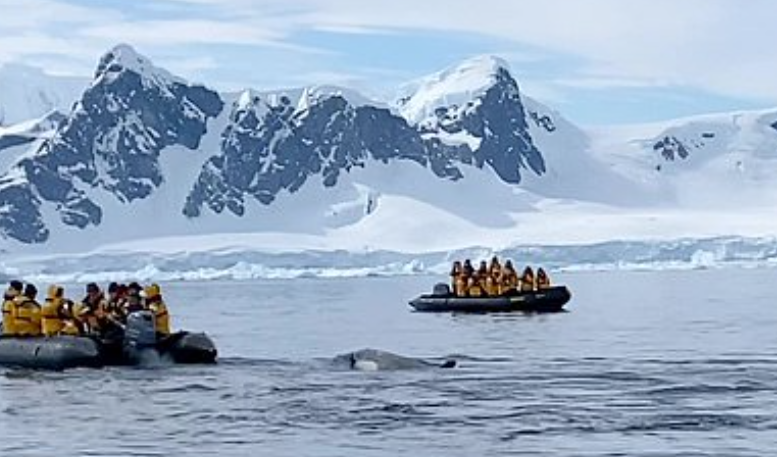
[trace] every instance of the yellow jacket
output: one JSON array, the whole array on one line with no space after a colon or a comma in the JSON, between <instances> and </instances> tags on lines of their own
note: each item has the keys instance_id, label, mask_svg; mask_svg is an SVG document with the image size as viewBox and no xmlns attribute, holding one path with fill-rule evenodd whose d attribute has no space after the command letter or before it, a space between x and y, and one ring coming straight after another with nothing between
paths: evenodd
<instances>
[{"instance_id":1,"label":"yellow jacket","mask_svg":"<svg viewBox=\"0 0 777 457\"><path fill-rule=\"evenodd\" d=\"M16 313L16 304L12 296L7 298L2 305L2 312L3 334L6 335L12 336L17 334Z\"/></svg>"},{"instance_id":2,"label":"yellow jacket","mask_svg":"<svg viewBox=\"0 0 777 457\"><path fill-rule=\"evenodd\" d=\"M75 304L73 310L73 314L80 327L86 327L85 331L88 333L98 333L100 330L101 324L105 316L105 299L101 296L93 302L89 304L86 300Z\"/></svg>"},{"instance_id":3,"label":"yellow jacket","mask_svg":"<svg viewBox=\"0 0 777 457\"><path fill-rule=\"evenodd\" d=\"M16 300L15 318L16 330L16 334L22 336L38 336L42 334L41 321L41 306L34 300L20 295Z\"/></svg>"},{"instance_id":4,"label":"yellow jacket","mask_svg":"<svg viewBox=\"0 0 777 457\"><path fill-rule=\"evenodd\" d=\"M527 268L524 272L520 280L520 290L523 292L529 292L535 290L535 283L534 274L532 270Z\"/></svg>"},{"instance_id":5,"label":"yellow jacket","mask_svg":"<svg viewBox=\"0 0 777 457\"><path fill-rule=\"evenodd\" d=\"M78 331L71 317L65 308L66 300L61 297L50 297L45 300L41 310L42 324L42 333L47 336L52 336L60 334L77 334Z\"/></svg>"},{"instance_id":6,"label":"yellow jacket","mask_svg":"<svg viewBox=\"0 0 777 457\"><path fill-rule=\"evenodd\" d=\"M550 279L543 269L539 269L536 278L536 283L537 289L546 289L551 287Z\"/></svg>"},{"instance_id":7,"label":"yellow jacket","mask_svg":"<svg viewBox=\"0 0 777 457\"><path fill-rule=\"evenodd\" d=\"M148 304L149 310L154 314L155 322L155 328L156 332L165 335L171 335L170 318L167 306L160 298Z\"/></svg>"},{"instance_id":8,"label":"yellow jacket","mask_svg":"<svg viewBox=\"0 0 777 457\"><path fill-rule=\"evenodd\" d=\"M468 283L468 279L461 273L455 280L454 292L456 296L462 297L467 295Z\"/></svg>"},{"instance_id":9,"label":"yellow jacket","mask_svg":"<svg viewBox=\"0 0 777 457\"><path fill-rule=\"evenodd\" d=\"M519 279L517 274L514 269L507 268L503 270L501 277L501 293L507 293L511 291L515 291L518 287L519 283Z\"/></svg>"}]
</instances>

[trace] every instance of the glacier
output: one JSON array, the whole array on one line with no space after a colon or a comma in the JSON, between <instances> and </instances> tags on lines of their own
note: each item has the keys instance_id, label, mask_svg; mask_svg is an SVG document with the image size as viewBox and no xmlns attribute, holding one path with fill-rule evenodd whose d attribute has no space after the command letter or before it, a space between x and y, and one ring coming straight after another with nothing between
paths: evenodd
<instances>
[{"instance_id":1,"label":"glacier","mask_svg":"<svg viewBox=\"0 0 777 457\"><path fill-rule=\"evenodd\" d=\"M777 268L777 238L718 237L705 239L683 239L667 241L613 241L581 245L519 245L497 251L487 246L417 254L387 251L332 251L306 250L282 252L241 249L217 249L194 252L114 251L98 251L90 253L16 258L12 262L0 261L0 279L5 280L21 277L31 281L46 283L60 283L124 281L129 279L145 281L242 280L267 279L379 277L405 275L424 275L447 276L452 261L466 259L485 260L495 256L512 259L518 265L543 266L553 273L571 273L583 271L642 270L678 270L732 268Z\"/></svg>"}]
</instances>

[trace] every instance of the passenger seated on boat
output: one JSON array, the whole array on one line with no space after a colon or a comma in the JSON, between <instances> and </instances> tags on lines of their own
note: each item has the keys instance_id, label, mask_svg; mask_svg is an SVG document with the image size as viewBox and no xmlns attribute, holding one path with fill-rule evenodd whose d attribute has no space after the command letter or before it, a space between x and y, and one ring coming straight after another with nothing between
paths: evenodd
<instances>
[{"instance_id":1,"label":"passenger seated on boat","mask_svg":"<svg viewBox=\"0 0 777 457\"><path fill-rule=\"evenodd\" d=\"M518 290L519 278L511 260L508 259L505 263L500 280L501 284L501 294L509 294Z\"/></svg>"},{"instance_id":2,"label":"passenger seated on boat","mask_svg":"<svg viewBox=\"0 0 777 457\"><path fill-rule=\"evenodd\" d=\"M463 269L461 273L456 280L456 286L454 292L456 296L462 297L467 296L469 284L471 278Z\"/></svg>"},{"instance_id":3,"label":"passenger seated on boat","mask_svg":"<svg viewBox=\"0 0 777 457\"><path fill-rule=\"evenodd\" d=\"M459 295L458 291L460 284L460 279L463 273L462 265L460 261L455 261L452 266L450 274L451 278L451 288L454 294L455 295Z\"/></svg>"},{"instance_id":4,"label":"passenger seated on boat","mask_svg":"<svg viewBox=\"0 0 777 457\"><path fill-rule=\"evenodd\" d=\"M119 301L119 284L116 282L110 282L107 289L106 306L106 313L113 313L117 306Z\"/></svg>"},{"instance_id":5,"label":"passenger seated on boat","mask_svg":"<svg viewBox=\"0 0 777 457\"><path fill-rule=\"evenodd\" d=\"M131 297L136 298L139 303L140 303L141 309L146 309L143 296L143 287L139 283L135 282L131 282L127 287L127 298Z\"/></svg>"},{"instance_id":6,"label":"passenger seated on boat","mask_svg":"<svg viewBox=\"0 0 777 457\"><path fill-rule=\"evenodd\" d=\"M163 336L167 336L171 334L170 325L170 318L167 307L162 298L160 285L153 283L145 288L146 301L147 307L154 315L156 332Z\"/></svg>"},{"instance_id":7,"label":"passenger seated on boat","mask_svg":"<svg viewBox=\"0 0 777 457\"><path fill-rule=\"evenodd\" d=\"M479 278L479 274L476 272L471 276L469 278L467 288L467 296L474 297L480 297L484 295L484 291Z\"/></svg>"},{"instance_id":8,"label":"passenger seated on boat","mask_svg":"<svg viewBox=\"0 0 777 457\"><path fill-rule=\"evenodd\" d=\"M467 276L471 277L474 275L475 271L471 263L470 259L465 259L463 267L463 271Z\"/></svg>"},{"instance_id":9,"label":"passenger seated on boat","mask_svg":"<svg viewBox=\"0 0 777 457\"><path fill-rule=\"evenodd\" d=\"M125 314L128 315L133 312L146 310L148 309L146 304L144 288L137 282L131 282L127 287L125 306Z\"/></svg>"},{"instance_id":10,"label":"passenger seated on boat","mask_svg":"<svg viewBox=\"0 0 777 457\"><path fill-rule=\"evenodd\" d=\"M141 299L143 298L138 295L134 294L129 294L126 298L124 310L124 314L127 316L134 312L146 310Z\"/></svg>"},{"instance_id":11,"label":"passenger seated on boat","mask_svg":"<svg viewBox=\"0 0 777 457\"><path fill-rule=\"evenodd\" d=\"M42 324L42 332L44 336L67 335L78 335L78 328L74 321L72 313L72 302L64 298L64 288L55 284L48 287L48 293L41 310Z\"/></svg>"},{"instance_id":12,"label":"passenger seated on boat","mask_svg":"<svg viewBox=\"0 0 777 457\"><path fill-rule=\"evenodd\" d=\"M546 289L550 288L551 285L549 277L545 271L541 266L537 271L536 286L538 290Z\"/></svg>"},{"instance_id":13,"label":"passenger seated on boat","mask_svg":"<svg viewBox=\"0 0 777 457\"><path fill-rule=\"evenodd\" d=\"M14 280L9 283L8 289L4 292L4 296L2 308L2 325L3 335L15 336L17 331L16 320L16 304L15 299L22 294L23 285L21 281Z\"/></svg>"},{"instance_id":14,"label":"passenger seated on boat","mask_svg":"<svg viewBox=\"0 0 777 457\"><path fill-rule=\"evenodd\" d=\"M37 288L32 284L27 283L25 286L23 293L15 298L16 306L15 322L16 326L16 335L21 336L40 336L42 332L41 325L41 305L36 301L37 293Z\"/></svg>"},{"instance_id":15,"label":"passenger seated on boat","mask_svg":"<svg viewBox=\"0 0 777 457\"><path fill-rule=\"evenodd\" d=\"M491 260L491 262L489 266L487 279L486 284L486 288L488 295L493 296L497 296L501 294L501 281L502 267L496 255Z\"/></svg>"},{"instance_id":16,"label":"passenger seated on boat","mask_svg":"<svg viewBox=\"0 0 777 457\"><path fill-rule=\"evenodd\" d=\"M108 286L108 296L106 302L106 312L109 319L120 324L126 322L127 310L128 289L126 285L113 282Z\"/></svg>"},{"instance_id":17,"label":"passenger seated on boat","mask_svg":"<svg viewBox=\"0 0 777 457\"><path fill-rule=\"evenodd\" d=\"M486 276L484 282L483 280L484 286L483 284L484 291L487 296L497 296L499 289L497 281L490 274Z\"/></svg>"},{"instance_id":18,"label":"passenger seated on boat","mask_svg":"<svg viewBox=\"0 0 777 457\"><path fill-rule=\"evenodd\" d=\"M520 290L523 292L529 292L535 290L534 270L530 266L526 266L521 277L520 282Z\"/></svg>"},{"instance_id":19,"label":"passenger seated on boat","mask_svg":"<svg viewBox=\"0 0 777 457\"><path fill-rule=\"evenodd\" d=\"M472 297L479 297L487 295L486 284L488 273L487 265L485 261L481 261L479 268L472 276L470 279L468 289L468 295Z\"/></svg>"},{"instance_id":20,"label":"passenger seated on boat","mask_svg":"<svg viewBox=\"0 0 777 457\"><path fill-rule=\"evenodd\" d=\"M463 277L462 275L462 280L464 283L464 287L462 290L462 296L466 296L470 295L470 288L476 281L475 275L475 271L470 260L471 259L465 259L462 269Z\"/></svg>"},{"instance_id":21,"label":"passenger seated on boat","mask_svg":"<svg viewBox=\"0 0 777 457\"><path fill-rule=\"evenodd\" d=\"M478 274L483 275L484 277L488 275L488 267L487 263L484 259L483 261L481 261L477 270Z\"/></svg>"},{"instance_id":22,"label":"passenger seated on boat","mask_svg":"<svg viewBox=\"0 0 777 457\"><path fill-rule=\"evenodd\" d=\"M101 324L104 324L106 318L105 309L106 308L104 294L96 283L89 283L86 287L87 294L80 303L74 307L74 316L83 334L95 334L100 333L101 328Z\"/></svg>"}]
</instances>

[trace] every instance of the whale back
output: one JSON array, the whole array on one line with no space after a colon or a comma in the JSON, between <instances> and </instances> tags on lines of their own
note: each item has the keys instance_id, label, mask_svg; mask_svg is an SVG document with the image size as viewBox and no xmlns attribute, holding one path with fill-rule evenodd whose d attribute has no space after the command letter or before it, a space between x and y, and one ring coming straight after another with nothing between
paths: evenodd
<instances>
[{"instance_id":1,"label":"whale back","mask_svg":"<svg viewBox=\"0 0 777 457\"><path fill-rule=\"evenodd\" d=\"M336 356L333 361L335 365L348 367L350 369L361 371L384 371L417 369L437 367L442 367L449 368L455 366L455 361L447 361L441 365L429 362L421 359L403 356L391 352L370 348L366 348L352 352Z\"/></svg>"}]
</instances>

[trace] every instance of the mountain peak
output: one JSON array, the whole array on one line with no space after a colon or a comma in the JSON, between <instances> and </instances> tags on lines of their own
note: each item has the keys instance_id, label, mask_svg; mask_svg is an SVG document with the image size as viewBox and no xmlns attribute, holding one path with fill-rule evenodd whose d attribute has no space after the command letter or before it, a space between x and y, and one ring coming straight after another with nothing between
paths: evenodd
<instances>
[{"instance_id":1,"label":"mountain peak","mask_svg":"<svg viewBox=\"0 0 777 457\"><path fill-rule=\"evenodd\" d=\"M440 72L449 76L447 77L463 77L476 78L479 76L485 78L493 77L501 70L509 71L509 66L505 60L495 55L479 55L465 60L458 64Z\"/></svg>"},{"instance_id":2,"label":"mountain peak","mask_svg":"<svg viewBox=\"0 0 777 457\"><path fill-rule=\"evenodd\" d=\"M443 106L462 105L484 93L497 82L500 73L509 73L509 66L503 59L490 55L481 55L463 61L455 65L405 85L398 103L400 111L404 117L412 122L417 123L427 118L436 107Z\"/></svg>"},{"instance_id":3,"label":"mountain peak","mask_svg":"<svg viewBox=\"0 0 777 457\"><path fill-rule=\"evenodd\" d=\"M182 79L174 76L167 71L156 66L146 57L137 52L131 45L121 43L115 46L107 52L101 57L97 68L95 72L95 79L106 78L112 78L126 70L133 72L145 78L161 83L169 83L173 82L182 83L186 83Z\"/></svg>"}]
</instances>

